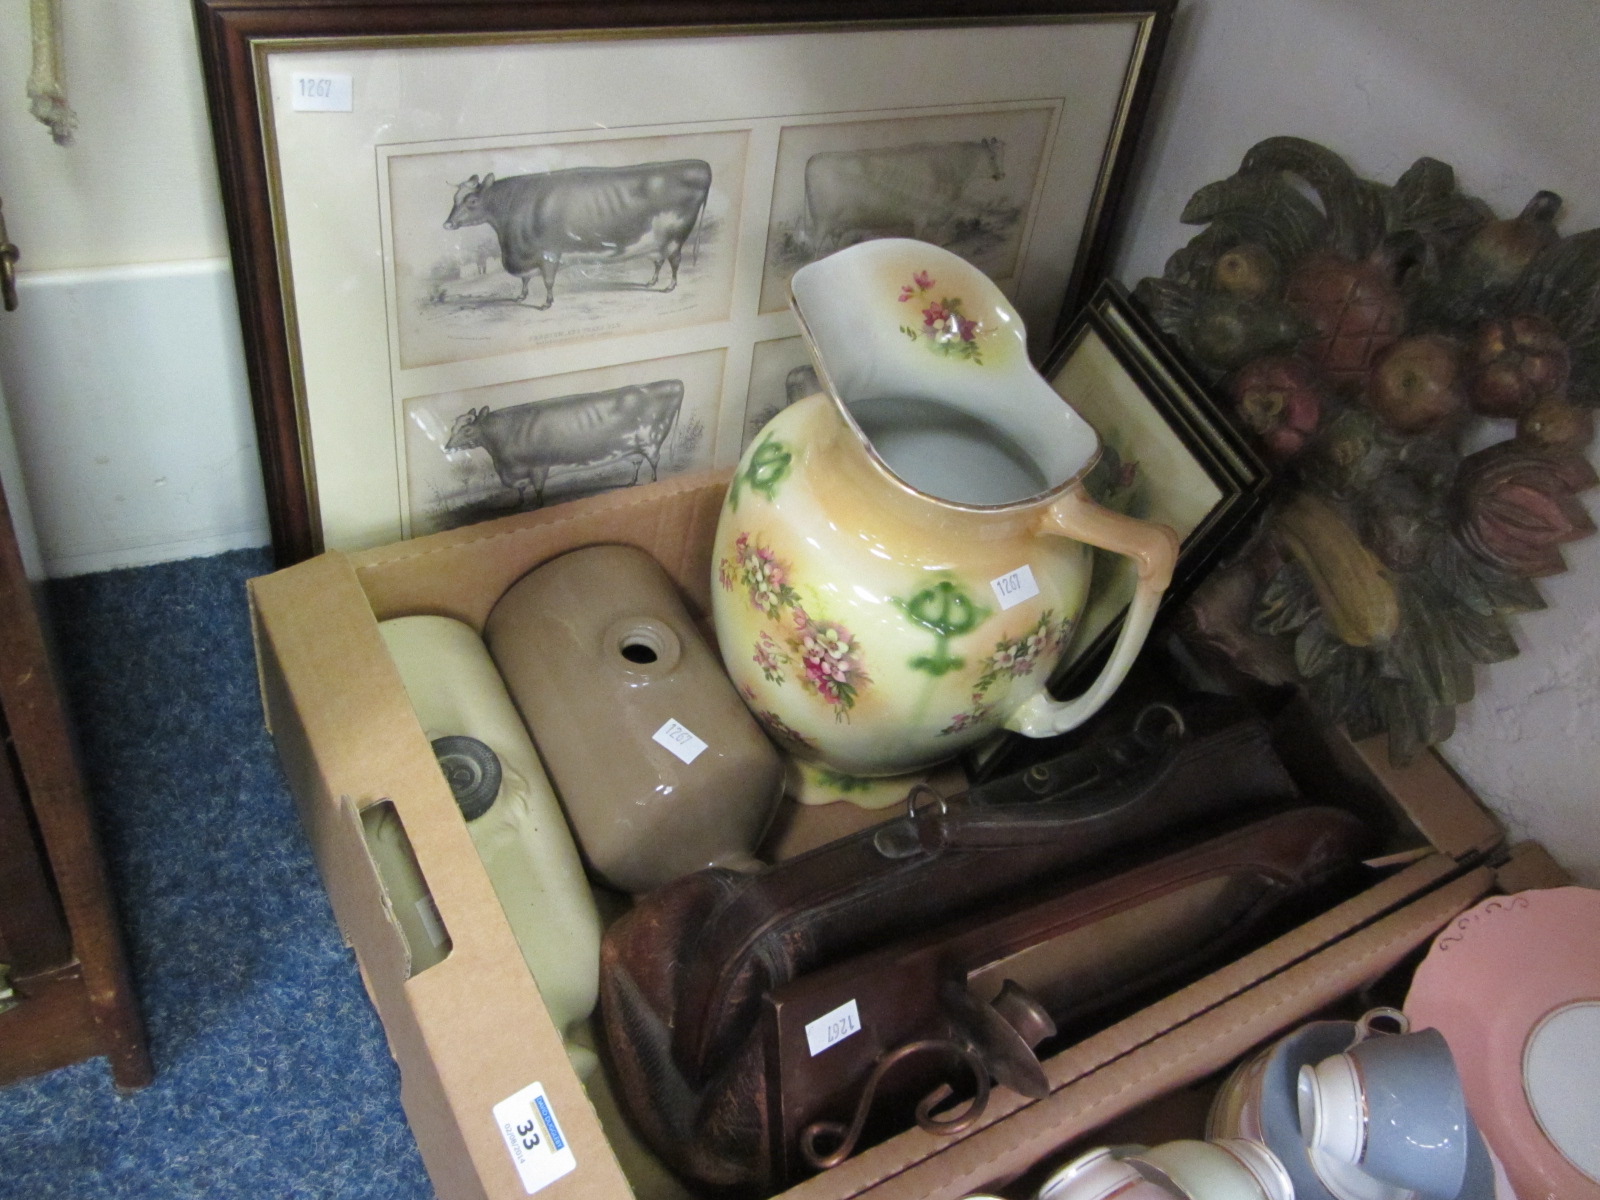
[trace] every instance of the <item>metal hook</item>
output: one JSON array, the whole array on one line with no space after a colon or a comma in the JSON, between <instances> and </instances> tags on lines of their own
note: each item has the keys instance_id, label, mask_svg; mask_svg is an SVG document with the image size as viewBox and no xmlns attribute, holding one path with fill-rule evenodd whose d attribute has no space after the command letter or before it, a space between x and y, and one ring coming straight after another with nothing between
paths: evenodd
<instances>
[{"instance_id":1,"label":"metal hook","mask_svg":"<svg viewBox=\"0 0 1600 1200\"><path fill-rule=\"evenodd\" d=\"M974 1095L958 1113L943 1117L935 1116L933 1110L955 1094L949 1084L942 1084L924 1097L915 1107L916 1124L927 1132L949 1136L963 1132L976 1122L986 1108L990 1092L989 1074L975 1052L949 1039L928 1039L904 1044L882 1055L867 1078L850 1124L818 1120L806 1126L800 1134L800 1149L805 1160L815 1169L825 1170L843 1163L853 1152L870 1112L875 1093L883 1077L898 1064L916 1055L931 1051L951 1053L959 1057L971 1073L975 1084ZM818 1142L825 1138L839 1140L834 1149L824 1155L818 1148Z\"/></svg>"},{"instance_id":2,"label":"metal hook","mask_svg":"<svg viewBox=\"0 0 1600 1200\"><path fill-rule=\"evenodd\" d=\"M904 819L891 821L879 828L873 839L873 846L881 856L891 859L906 859L925 853L918 825L919 815L918 798L925 793L937 802L939 816L947 815L949 808L945 799L938 791L924 783L918 783L911 788L907 797L907 811ZM933 805L927 805L920 811L924 814L932 810Z\"/></svg>"}]
</instances>

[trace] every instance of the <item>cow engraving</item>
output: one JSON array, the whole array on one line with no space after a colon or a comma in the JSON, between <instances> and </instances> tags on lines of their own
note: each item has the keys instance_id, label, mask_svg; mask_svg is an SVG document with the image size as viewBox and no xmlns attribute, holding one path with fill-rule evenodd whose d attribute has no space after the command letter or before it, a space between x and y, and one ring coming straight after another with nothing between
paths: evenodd
<instances>
[{"instance_id":1,"label":"cow engraving","mask_svg":"<svg viewBox=\"0 0 1600 1200\"><path fill-rule=\"evenodd\" d=\"M969 186L980 179L1003 180L1003 139L991 137L977 141L941 142L849 151L824 151L811 155L805 164L803 231L813 254L819 256L865 238L902 235L942 244L969 208L966 197Z\"/></svg>"},{"instance_id":2,"label":"cow engraving","mask_svg":"<svg viewBox=\"0 0 1600 1200\"><path fill-rule=\"evenodd\" d=\"M535 507L543 504L546 481L551 471L600 467L631 458L634 464L633 483L637 483L644 463L650 464L652 481L657 480L660 455L678 417L685 389L681 380L671 379L526 403L492 411L486 406L457 415L444 449L448 451L481 449L487 453L502 484L517 491L520 503L526 505L530 489Z\"/></svg>"},{"instance_id":3,"label":"cow engraving","mask_svg":"<svg viewBox=\"0 0 1600 1200\"><path fill-rule=\"evenodd\" d=\"M556 275L564 259L618 261L645 256L655 265L646 289L657 286L663 265L670 266L671 278L662 291L676 288L682 250L703 216L712 176L708 162L689 159L618 167L580 167L497 179L492 172L481 179L475 175L459 185L444 228L453 230L477 224L489 224L498 238L502 268L522 281L518 304L527 300L531 276L537 271L545 286L545 302L532 308L551 308Z\"/></svg>"},{"instance_id":4,"label":"cow engraving","mask_svg":"<svg viewBox=\"0 0 1600 1200\"><path fill-rule=\"evenodd\" d=\"M790 369L785 376L785 407L823 390L814 367L810 364L804 364Z\"/></svg>"}]
</instances>

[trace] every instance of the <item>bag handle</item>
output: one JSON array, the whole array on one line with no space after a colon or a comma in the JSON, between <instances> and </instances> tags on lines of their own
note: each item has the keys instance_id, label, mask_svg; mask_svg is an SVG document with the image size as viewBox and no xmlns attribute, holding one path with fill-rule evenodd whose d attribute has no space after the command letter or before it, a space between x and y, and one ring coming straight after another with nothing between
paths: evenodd
<instances>
[{"instance_id":1,"label":"bag handle","mask_svg":"<svg viewBox=\"0 0 1600 1200\"><path fill-rule=\"evenodd\" d=\"M677 1022L672 1032L675 1057L691 1075L711 1068L728 1032L721 1017L748 982L746 972L767 946L805 943L818 962L837 952L830 929L844 921L861 940L880 937L900 920L920 921L913 913L953 911L1048 873L1205 815L1294 796L1297 789L1272 749L1264 724L1253 718L1228 722L1214 731L1162 741L1146 766L1136 767L1109 789L1069 800L983 806L948 802L925 784L910 793L906 815L833 842L751 877L713 870L722 897L706 914L677 982L680 1011L698 1016Z\"/></svg>"},{"instance_id":2,"label":"bag handle","mask_svg":"<svg viewBox=\"0 0 1600 1200\"><path fill-rule=\"evenodd\" d=\"M1082 486L1073 487L1049 506L1041 517L1035 532L1062 537L1133 559L1137 569L1137 586L1110 658L1088 690L1071 701L1054 701L1044 689L1018 707L1005 722L1007 728L1031 737L1048 737L1076 728L1100 709L1124 680L1144 642L1175 568L1179 549L1179 538L1169 526L1126 516L1094 502Z\"/></svg>"}]
</instances>

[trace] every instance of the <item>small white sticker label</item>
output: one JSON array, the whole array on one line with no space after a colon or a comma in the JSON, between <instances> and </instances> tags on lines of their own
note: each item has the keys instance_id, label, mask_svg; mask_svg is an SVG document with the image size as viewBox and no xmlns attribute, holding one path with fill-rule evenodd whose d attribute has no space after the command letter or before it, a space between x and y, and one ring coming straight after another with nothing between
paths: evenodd
<instances>
[{"instance_id":1,"label":"small white sticker label","mask_svg":"<svg viewBox=\"0 0 1600 1200\"><path fill-rule=\"evenodd\" d=\"M665 748L684 763L689 764L708 748L707 743L675 719L670 719L653 734L653 740Z\"/></svg>"},{"instance_id":2,"label":"small white sticker label","mask_svg":"<svg viewBox=\"0 0 1600 1200\"><path fill-rule=\"evenodd\" d=\"M1039 589L1030 567L1026 564L1006 574L990 581L993 592L1002 609L1007 610L1020 603L1039 595Z\"/></svg>"},{"instance_id":3,"label":"small white sticker label","mask_svg":"<svg viewBox=\"0 0 1600 1200\"><path fill-rule=\"evenodd\" d=\"M576 1168L576 1159L549 1105L542 1085L536 1082L494 1106L493 1115L515 1164L526 1193L532 1195Z\"/></svg>"},{"instance_id":4,"label":"small white sticker label","mask_svg":"<svg viewBox=\"0 0 1600 1200\"><path fill-rule=\"evenodd\" d=\"M857 1032L861 1029L857 1002L853 999L809 1023L805 1027L810 1054L814 1057Z\"/></svg>"},{"instance_id":5,"label":"small white sticker label","mask_svg":"<svg viewBox=\"0 0 1600 1200\"><path fill-rule=\"evenodd\" d=\"M294 111L335 112L353 112L353 80L351 74L337 73L292 73L291 78L291 106Z\"/></svg>"},{"instance_id":6,"label":"small white sticker label","mask_svg":"<svg viewBox=\"0 0 1600 1200\"><path fill-rule=\"evenodd\" d=\"M415 902L415 907L424 929L435 948L443 946L447 939L447 934L435 903L430 895L424 895Z\"/></svg>"}]
</instances>

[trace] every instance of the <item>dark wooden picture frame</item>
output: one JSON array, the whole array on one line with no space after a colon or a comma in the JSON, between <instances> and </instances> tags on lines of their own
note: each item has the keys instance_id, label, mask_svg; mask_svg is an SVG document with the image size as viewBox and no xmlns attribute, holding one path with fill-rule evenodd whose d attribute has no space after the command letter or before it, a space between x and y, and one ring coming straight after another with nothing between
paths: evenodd
<instances>
[{"instance_id":1,"label":"dark wooden picture frame","mask_svg":"<svg viewBox=\"0 0 1600 1200\"><path fill-rule=\"evenodd\" d=\"M1090 493L1107 506L1171 524L1180 535L1180 552L1173 579L1161 601L1157 621L1183 603L1214 566L1248 537L1269 499L1274 480L1270 470L1207 388L1114 279L1104 279L1046 356L1040 370L1101 434L1102 456L1086 482ZM1078 695L1091 683L1115 643L1133 586L1129 561L1095 550L1095 571L1079 628L1050 681L1050 692L1060 699ZM1047 757L1058 741L1079 736L1077 731L1041 743L1007 731L975 748L963 761L971 779L985 782ZM1179 496L1185 516L1162 510L1162 500L1130 507L1128 493L1118 495L1117 474L1150 475L1152 463L1170 496Z\"/></svg>"},{"instance_id":2,"label":"dark wooden picture frame","mask_svg":"<svg viewBox=\"0 0 1600 1200\"><path fill-rule=\"evenodd\" d=\"M1062 314L1072 314L1105 271L1117 232L1132 162L1176 0L874 0L862 5L833 0L698 0L688 3L642 3L619 0L583 5L531 0L385 0L193 0L231 246L275 553L282 566L308 557L324 548L314 472L310 464L304 376L296 344L293 285L288 286L282 217L274 209L274 147L263 100L265 47L393 47L512 44L521 39L657 35L664 37L816 30L849 31L915 27L984 26L1066 20L1133 22L1135 49L1118 99L1111 137L1100 158L1082 234L1074 248Z\"/></svg>"},{"instance_id":3,"label":"dark wooden picture frame","mask_svg":"<svg viewBox=\"0 0 1600 1200\"><path fill-rule=\"evenodd\" d=\"M1088 485L1105 504L1126 509L1109 477L1120 470L1136 479L1156 462L1163 483L1183 505L1194 505L1182 516L1162 510L1159 496L1130 514L1172 524L1181 537L1181 549L1173 580L1162 600L1162 613L1183 601L1214 565L1249 530L1267 498L1271 472L1205 386L1186 366L1119 284L1107 278L1053 348L1041 370L1096 428L1102 437L1103 457ZM1126 560L1097 559L1097 577L1083 624L1052 680L1052 690L1061 695L1073 695L1110 650L1121 624L1122 606L1112 610L1101 597L1107 592L1104 569L1122 570ZM1107 375L1099 408L1088 394L1076 394L1067 380L1075 364L1084 364L1086 380ZM1091 364L1086 358L1097 350L1100 358ZM1186 474L1195 484L1180 486Z\"/></svg>"}]
</instances>

